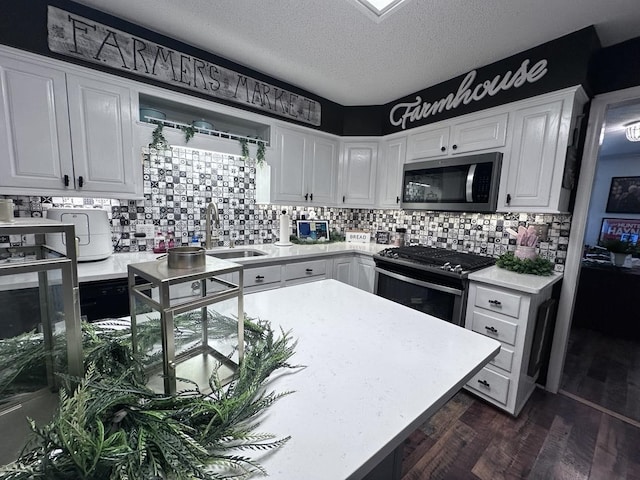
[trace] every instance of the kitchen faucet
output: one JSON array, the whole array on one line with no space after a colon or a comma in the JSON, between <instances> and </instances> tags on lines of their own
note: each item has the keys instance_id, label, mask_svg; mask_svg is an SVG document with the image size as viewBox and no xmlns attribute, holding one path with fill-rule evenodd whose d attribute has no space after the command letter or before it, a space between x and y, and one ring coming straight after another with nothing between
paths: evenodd
<instances>
[{"instance_id":1,"label":"kitchen faucet","mask_svg":"<svg viewBox=\"0 0 640 480\"><path fill-rule=\"evenodd\" d=\"M216 235L212 235L212 210L215 215L215 220L214 227L218 230L220 222L219 219L219 212L217 207L214 202L210 202L206 207L205 220L206 224L205 241L205 249L211 249L213 245L212 244L213 238L217 238L217 231Z\"/></svg>"}]
</instances>

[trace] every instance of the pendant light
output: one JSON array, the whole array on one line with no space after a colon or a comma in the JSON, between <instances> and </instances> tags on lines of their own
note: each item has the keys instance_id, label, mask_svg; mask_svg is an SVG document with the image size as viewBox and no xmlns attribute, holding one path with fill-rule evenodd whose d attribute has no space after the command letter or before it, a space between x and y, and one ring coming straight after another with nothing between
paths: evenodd
<instances>
[{"instance_id":1,"label":"pendant light","mask_svg":"<svg viewBox=\"0 0 640 480\"><path fill-rule=\"evenodd\" d=\"M640 120L632 123L625 125L625 132L627 140L634 142L640 141Z\"/></svg>"}]
</instances>

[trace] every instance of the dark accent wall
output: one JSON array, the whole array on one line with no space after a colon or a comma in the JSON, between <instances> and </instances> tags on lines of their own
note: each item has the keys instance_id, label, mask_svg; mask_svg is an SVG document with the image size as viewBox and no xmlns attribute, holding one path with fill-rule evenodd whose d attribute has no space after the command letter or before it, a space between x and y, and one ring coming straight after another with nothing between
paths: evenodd
<instances>
[{"instance_id":1,"label":"dark accent wall","mask_svg":"<svg viewBox=\"0 0 640 480\"><path fill-rule=\"evenodd\" d=\"M589 62L594 52L600 49L600 43L594 27L590 26L494 63L477 68L477 74L473 85L492 80L499 74L502 78L507 71L515 72L521 66L522 62L528 59L531 66L544 59L548 62L548 72L539 80L534 83L525 82L522 86L499 92L493 96L487 95L479 101L473 101L466 105L462 104L454 109L446 110L413 123L406 128L413 128L435 122L535 96L576 85L583 85L589 94L588 76ZM467 73L460 76L412 94L385 105L381 121L383 135L403 130L400 126L395 126L390 123L389 116L393 107L399 103L416 101L416 96L421 96L422 102L432 103L447 97L451 93L456 94L462 81Z\"/></svg>"},{"instance_id":2,"label":"dark accent wall","mask_svg":"<svg viewBox=\"0 0 640 480\"><path fill-rule=\"evenodd\" d=\"M343 129L343 110L342 106L278 79L273 78L224 58L189 45L88 7L66 0L21 0L8 2L10 6L5 6L0 17L0 43L31 52L139 81L211 101L211 97L150 79L54 53L49 50L47 39L47 6L52 5L126 32L236 71L243 74L318 101L322 109L321 125L317 127L304 123L299 124L310 128L314 128L341 136ZM280 119L292 123L299 123L261 110L257 110L220 99L213 101Z\"/></svg>"},{"instance_id":3,"label":"dark accent wall","mask_svg":"<svg viewBox=\"0 0 640 480\"><path fill-rule=\"evenodd\" d=\"M594 94L599 94L628 88L640 85L640 37L639 37L602 49L594 55L590 71Z\"/></svg>"}]
</instances>

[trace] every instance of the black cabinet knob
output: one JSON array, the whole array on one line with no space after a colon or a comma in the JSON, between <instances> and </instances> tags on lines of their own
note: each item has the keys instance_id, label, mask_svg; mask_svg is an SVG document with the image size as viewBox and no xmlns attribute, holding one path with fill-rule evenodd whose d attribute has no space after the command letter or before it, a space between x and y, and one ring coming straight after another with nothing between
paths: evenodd
<instances>
[{"instance_id":1,"label":"black cabinet knob","mask_svg":"<svg viewBox=\"0 0 640 480\"><path fill-rule=\"evenodd\" d=\"M258 281L262 281L264 278L264 276L260 275L256 275L255 280Z\"/></svg>"},{"instance_id":2,"label":"black cabinet knob","mask_svg":"<svg viewBox=\"0 0 640 480\"><path fill-rule=\"evenodd\" d=\"M78 179L78 187L81 188L82 188L84 183L83 176L79 176Z\"/></svg>"},{"instance_id":3,"label":"black cabinet knob","mask_svg":"<svg viewBox=\"0 0 640 480\"><path fill-rule=\"evenodd\" d=\"M68 175L64 175L63 180L65 188L66 187L70 186L69 185L69 177Z\"/></svg>"},{"instance_id":4,"label":"black cabinet knob","mask_svg":"<svg viewBox=\"0 0 640 480\"><path fill-rule=\"evenodd\" d=\"M305 201L308 201L308 195L309 197L308 193L304 195Z\"/></svg>"},{"instance_id":5,"label":"black cabinet knob","mask_svg":"<svg viewBox=\"0 0 640 480\"><path fill-rule=\"evenodd\" d=\"M485 329L489 332L497 335L498 331L495 327L489 326L485 326Z\"/></svg>"},{"instance_id":6,"label":"black cabinet knob","mask_svg":"<svg viewBox=\"0 0 640 480\"><path fill-rule=\"evenodd\" d=\"M313 201L313 195L311 192L310 196L310 200Z\"/></svg>"},{"instance_id":7,"label":"black cabinet knob","mask_svg":"<svg viewBox=\"0 0 640 480\"><path fill-rule=\"evenodd\" d=\"M313 269L309 268L305 269L305 272L308 273L312 273L313 271Z\"/></svg>"},{"instance_id":8,"label":"black cabinet knob","mask_svg":"<svg viewBox=\"0 0 640 480\"><path fill-rule=\"evenodd\" d=\"M490 388L490 383L485 380L478 379L478 383L486 388Z\"/></svg>"},{"instance_id":9,"label":"black cabinet knob","mask_svg":"<svg viewBox=\"0 0 640 480\"><path fill-rule=\"evenodd\" d=\"M454 144L453 146L452 144L452 149L455 150L458 148L456 144Z\"/></svg>"},{"instance_id":10,"label":"black cabinet knob","mask_svg":"<svg viewBox=\"0 0 640 480\"><path fill-rule=\"evenodd\" d=\"M507 205L509 205L511 201L511 196L512 195L508 194L507 193L506 200Z\"/></svg>"},{"instance_id":11,"label":"black cabinet knob","mask_svg":"<svg viewBox=\"0 0 640 480\"><path fill-rule=\"evenodd\" d=\"M444 146L443 146L439 149L443 152L447 151L446 150L446 147Z\"/></svg>"},{"instance_id":12,"label":"black cabinet knob","mask_svg":"<svg viewBox=\"0 0 640 480\"><path fill-rule=\"evenodd\" d=\"M400 199L398 195L396 198L396 203L400 203Z\"/></svg>"}]
</instances>

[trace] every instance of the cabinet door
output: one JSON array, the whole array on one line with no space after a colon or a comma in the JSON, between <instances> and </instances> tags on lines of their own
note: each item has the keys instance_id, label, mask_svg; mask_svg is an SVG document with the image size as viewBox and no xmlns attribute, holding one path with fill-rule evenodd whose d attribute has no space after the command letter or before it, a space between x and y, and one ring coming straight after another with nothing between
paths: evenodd
<instances>
[{"instance_id":1,"label":"cabinet door","mask_svg":"<svg viewBox=\"0 0 640 480\"><path fill-rule=\"evenodd\" d=\"M564 152L558 152L558 143L563 101L559 100L553 102L518 110L514 114L514 129L512 151L506 166L506 190L501 191L499 205L511 209L549 208L551 193L555 183L561 182L562 172L556 172L556 163L564 163L556 157Z\"/></svg>"},{"instance_id":2,"label":"cabinet door","mask_svg":"<svg viewBox=\"0 0 640 480\"><path fill-rule=\"evenodd\" d=\"M450 129L447 125L447 127L436 128L415 134L409 136L408 145L408 151L407 160L410 161L420 159L447 155L449 143Z\"/></svg>"},{"instance_id":3,"label":"cabinet door","mask_svg":"<svg viewBox=\"0 0 640 480\"><path fill-rule=\"evenodd\" d=\"M373 206L375 203L375 191L377 164L377 142L363 142L361 143L345 143L343 154L342 197L342 205L349 206L362 207Z\"/></svg>"},{"instance_id":4,"label":"cabinet door","mask_svg":"<svg viewBox=\"0 0 640 480\"><path fill-rule=\"evenodd\" d=\"M328 139L320 138L315 138L308 143L311 150L310 154L309 171L310 177L308 181L309 202L322 205L335 204L337 171L338 160L337 153L337 142Z\"/></svg>"},{"instance_id":5,"label":"cabinet door","mask_svg":"<svg viewBox=\"0 0 640 480\"><path fill-rule=\"evenodd\" d=\"M65 188L63 180L66 174L69 179L71 189L73 189L73 170L67 106L67 97L64 72L46 67L5 57L0 57L0 86L1 90L0 133L0 185L2 193L25 193L24 188L37 188L39 193L49 190L61 190Z\"/></svg>"},{"instance_id":6,"label":"cabinet door","mask_svg":"<svg viewBox=\"0 0 640 480\"><path fill-rule=\"evenodd\" d=\"M508 114L504 114L478 119L463 123L455 124L451 127L451 134L449 154L461 154L470 152L503 147L506 142L506 134Z\"/></svg>"},{"instance_id":7,"label":"cabinet door","mask_svg":"<svg viewBox=\"0 0 640 480\"><path fill-rule=\"evenodd\" d=\"M69 100L69 112L72 137L73 158L75 170L76 190L100 193L135 193L138 177L136 169L141 169L140 152L133 152L131 105L131 93L129 89L94 78L82 76L68 75L67 80Z\"/></svg>"},{"instance_id":8,"label":"cabinet door","mask_svg":"<svg viewBox=\"0 0 640 480\"><path fill-rule=\"evenodd\" d=\"M377 205L381 208L400 208L402 184L402 170L405 159L406 151L406 137L399 138L382 143L382 152L379 159L378 166L378 200Z\"/></svg>"},{"instance_id":9,"label":"cabinet door","mask_svg":"<svg viewBox=\"0 0 640 480\"><path fill-rule=\"evenodd\" d=\"M351 277L352 263L352 257L335 257L333 263L333 278L341 282L351 285L353 285Z\"/></svg>"},{"instance_id":10,"label":"cabinet door","mask_svg":"<svg viewBox=\"0 0 640 480\"><path fill-rule=\"evenodd\" d=\"M356 262L356 284L357 288L364 290L370 293L374 293L375 267L374 261L369 259L359 258Z\"/></svg>"},{"instance_id":11,"label":"cabinet door","mask_svg":"<svg viewBox=\"0 0 640 480\"><path fill-rule=\"evenodd\" d=\"M303 202L306 191L306 170L305 157L307 150L307 136L297 131L283 128L278 128L276 133L278 154L276 164L274 186L275 191L273 195L274 201L287 203L288 202Z\"/></svg>"}]
</instances>

